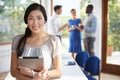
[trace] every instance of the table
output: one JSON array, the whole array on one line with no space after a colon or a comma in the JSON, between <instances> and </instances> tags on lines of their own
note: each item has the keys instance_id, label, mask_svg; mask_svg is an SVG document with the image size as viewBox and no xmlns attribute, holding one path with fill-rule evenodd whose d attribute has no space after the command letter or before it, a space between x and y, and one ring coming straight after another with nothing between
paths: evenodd
<instances>
[{"instance_id":1,"label":"table","mask_svg":"<svg viewBox=\"0 0 120 80\"><path fill-rule=\"evenodd\" d=\"M70 54L63 54L62 57L62 72L63 70L62 77L61 76L60 80L88 80L86 76L84 74L81 69L75 61L71 56ZM68 62L75 62L75 65L67 65Z\"/></svg>"},{"instance_id":2,"label":"table","mask_svg":"<svg viewBox=\"0 0 120 80\"><path fill-rule=\"evenodd\" d=\"M62 77L58 80L89 80L87 78L84 74L81 69L75 61L71 56L70 54L62 54ZM9 73L6 78L5 80L15 80L15 78L14 78L9 74L11 73ZM75 62L75 65L67 65L68 62Z\"/></svg>"}]
</instances>

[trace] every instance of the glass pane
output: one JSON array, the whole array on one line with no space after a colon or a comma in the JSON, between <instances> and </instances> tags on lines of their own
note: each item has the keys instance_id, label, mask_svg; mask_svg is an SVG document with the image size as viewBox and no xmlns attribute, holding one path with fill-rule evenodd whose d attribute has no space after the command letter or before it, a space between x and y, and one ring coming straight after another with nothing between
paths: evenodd
<instances>
[{"instance_id":1,"label":"glass pane","mask_svg":"<svg viewBox=\"0 0 120 80\"><path fill-rule=\"evenodd\" d=\"M107 63L111 64L120 65L120 0L108 0L108 37L107 44L108 42L107 46L108 44L107 51Z\"/></svg>"},{"instance_id":2,"label":"glass pane","mask_svg":"<svg viewBox=\"0 0 120 80\"><path fill-rule=\"evenodd\" d=\"M24 20L23 15L24 17L24 12L27 6L31 3L35 2L39 2L39 0L0 0L0 43L3 42L11 42L11 41L15 35L16 37L16 35L21 33L23 34L26 27L25 23L24 25Z\"/></svg>"}]
</instances>

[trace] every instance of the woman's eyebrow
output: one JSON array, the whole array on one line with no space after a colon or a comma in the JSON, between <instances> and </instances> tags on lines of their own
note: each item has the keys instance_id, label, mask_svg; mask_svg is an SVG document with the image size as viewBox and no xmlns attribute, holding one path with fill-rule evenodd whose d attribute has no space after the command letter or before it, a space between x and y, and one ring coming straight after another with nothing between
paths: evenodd
<instances>
[{"instance_id":1,"label":"woman's eyebrow","mask_svg":"<svg viewBox=\"0 0 120 80\"><path fill-rule=\"evenodd\" d=\"M43 15L39 15L36 17L41 17Z\"/></svg>"},{"instance_id":2,"label":"woman's eyebrow","mask_svg":"<svg viewBox=\"0 0 120 80\"><path fill-rule=\"evenodd\" d=\"M42 15L38 15L35 17L42 17ZM29 15L29 17L33 17L35 16Z\"/></svg>"},{"instance_id":3,"label":"woman's eyebrow","mask_svg":"<svg viewBox=\"0 0 120 80\"><path fill-rule=\"evenodd\" d=\"M29 15L29 17L34 17L31 15Z\"/></svg>"}]
</instances>

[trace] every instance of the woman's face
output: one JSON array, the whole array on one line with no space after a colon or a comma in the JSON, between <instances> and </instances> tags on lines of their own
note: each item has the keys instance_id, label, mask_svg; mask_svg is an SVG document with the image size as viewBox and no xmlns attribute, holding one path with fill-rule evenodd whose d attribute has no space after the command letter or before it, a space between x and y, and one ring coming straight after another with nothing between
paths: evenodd
<instances>
[{"instance_id":1,"label":"woman's face","mask_svg":"<svg viewBox=\"0 0 120 80\"><path fill-rule=\"evenodd\" d=\"M74 9L72 12L71 10L71 14L73 17L76 16L76 11Z\"/></svg>"},{"instance_id":2,"label":"woman's face","mask_svg":"<svg viewBox=\"0 0 120 80\"><path fill-rule=\"evenodd\" d=\"M30 12L29 16L28 14L28 19L27 20L28 26L32 33L38 33L42 31L43 31L44 23L45 25L45 20L43 15L41 11L37 10L32 10L34 11Z\"/></svg>"}]
</instances>

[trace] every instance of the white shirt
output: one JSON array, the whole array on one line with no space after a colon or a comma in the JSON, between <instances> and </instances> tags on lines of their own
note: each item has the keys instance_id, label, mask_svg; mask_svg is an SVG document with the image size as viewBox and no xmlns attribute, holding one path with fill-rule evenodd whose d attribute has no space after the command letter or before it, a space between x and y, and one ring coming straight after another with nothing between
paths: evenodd
<instances>
[{"instance_id":1,"label":"white shirt","mask_svg":"<svg viewBox=\"0 0 120 80\"><path fill-rule=\"evenodd\" d=\"M46 26L47 26L47 32L53 35L60 35L61 37L62 33L61 30L59 33L58 31L61 26L61 22L58 14L55 14L55 15L51 17L51 18L48 22Z\"/></svg>"}]
</instances>

